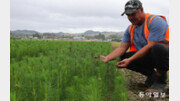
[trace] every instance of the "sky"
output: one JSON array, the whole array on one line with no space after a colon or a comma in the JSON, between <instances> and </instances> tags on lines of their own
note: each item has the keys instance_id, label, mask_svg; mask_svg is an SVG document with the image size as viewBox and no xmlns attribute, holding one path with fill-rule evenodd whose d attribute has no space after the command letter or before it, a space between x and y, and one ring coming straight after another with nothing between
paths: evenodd
<instances>
[{"instance_id":1,"label":"sky","mask_svg":"<svg viewBox=\"0 0 180 101\"><path fill-rule=\"evenodd\" d=\"M77 33L81 33L87 30L102 31L122 31L126 30L126 29L130 23L128 20L126 15L122 16L120 15L122 14L124 10L124 6L127 1L128 0L10 0L10 30L33 30L41 32L60 32ZM141 0L142 3L144 8L145 13L148 13L162 15L166 16L166 17L169 23L169 0Z\"/></svg>"}]
</instances>

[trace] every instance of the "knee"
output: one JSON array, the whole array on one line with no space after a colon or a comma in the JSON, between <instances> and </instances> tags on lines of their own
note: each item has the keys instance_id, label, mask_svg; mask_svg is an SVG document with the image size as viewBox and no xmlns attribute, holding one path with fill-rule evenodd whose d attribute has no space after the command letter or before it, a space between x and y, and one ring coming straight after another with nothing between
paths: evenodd
<instances>
[{"instance_id":1,"label":"knee","mask_svg":"<svg viewBox=\"0 0 180 101\"><path fill-rule=\"evenodd\" d=\"M163 49L162 44L157 43L153 46L151 47L153 48L151 48L153 52L156 51L156 52L161 51L162 47Z\"/></svg>"},{"instance_id":2,"label":"knee","mask_svg":"<svg viewBox=\"0 0 180 101\"><path fill-rule=\"evenodd\" d=\"M164 54L169 54L169 47L165 45L158 43L156 43L153 47L152 45L151 52L153 54L159 54L157 55Z\"/></svg>"},{"instance_id":3,"label":"knee","mask_svg":"<svg viewBox=\"0 0 180 101\"><path fill-rule=\"evenodd\" d=\"M136 53L137 52L127 52L123 54L120 58L122 60L126 58L128 58L132 56L132 55Z\"/></svg>"}]
</instances>

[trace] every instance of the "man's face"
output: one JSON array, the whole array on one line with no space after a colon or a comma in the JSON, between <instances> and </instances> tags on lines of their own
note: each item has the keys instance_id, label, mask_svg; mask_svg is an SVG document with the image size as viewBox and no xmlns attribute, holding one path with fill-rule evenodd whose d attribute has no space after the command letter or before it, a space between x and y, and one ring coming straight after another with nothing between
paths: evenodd
<instances>
[{"instance_id":1,"label":"man's face","mask_svg":"<svg viewBox=\"0 0 180 101\"><path fill-rule=\"evenodd\" d=\"M134 25L139 25L141 22L141 14L142 16L141 11L137 10L132 14L128 15L129 14L126 14L130 22Z\"/></svg>"}]
</instances>

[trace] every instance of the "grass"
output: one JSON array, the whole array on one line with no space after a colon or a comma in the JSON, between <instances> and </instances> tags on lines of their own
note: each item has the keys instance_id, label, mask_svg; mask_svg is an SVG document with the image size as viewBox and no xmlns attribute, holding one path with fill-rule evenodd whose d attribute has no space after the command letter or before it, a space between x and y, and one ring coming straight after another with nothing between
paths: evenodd
<instances>
[{"instance_id":1,"label":"grass","mask_svg":"<svg viewBox=\"0 0 180 101\"><path fill-rule=\"evenodd\" d=\"M10 69L10 97L11 101L73 101L127 101L127 91L124 84L124 79L121 74L120 70L115 71L114 61L108 63L104 63L93 57L95 56L106 55L112 51L111 43L105 42L93 42L69 41L47 40L10 40L10 52L11 56Z\"/></svg>"}]
</instances>

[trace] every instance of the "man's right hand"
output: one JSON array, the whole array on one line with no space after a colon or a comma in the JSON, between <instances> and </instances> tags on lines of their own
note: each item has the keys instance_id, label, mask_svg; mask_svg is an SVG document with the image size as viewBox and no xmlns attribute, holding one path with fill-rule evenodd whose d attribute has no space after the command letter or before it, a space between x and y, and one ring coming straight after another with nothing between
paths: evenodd
<instances>
[{"instance_id":1,"label":"man's right hand","mask_svg":"<svg viewBox=\"0 0 180 101\"><path fill-rule=\"evenodd\" d=\"M106 63L109 61L107 56L100 56L100 60L101 60Z\"/></svg>"}]
</instances>

